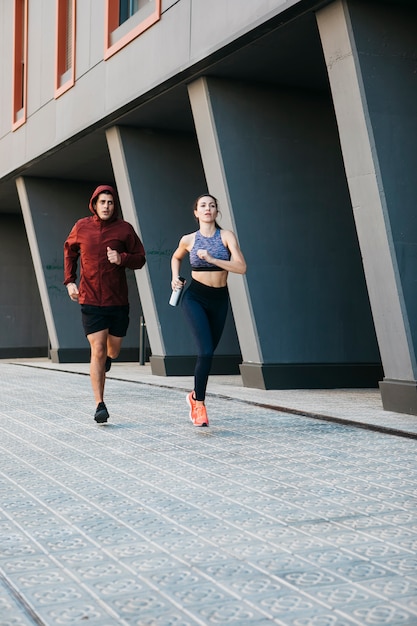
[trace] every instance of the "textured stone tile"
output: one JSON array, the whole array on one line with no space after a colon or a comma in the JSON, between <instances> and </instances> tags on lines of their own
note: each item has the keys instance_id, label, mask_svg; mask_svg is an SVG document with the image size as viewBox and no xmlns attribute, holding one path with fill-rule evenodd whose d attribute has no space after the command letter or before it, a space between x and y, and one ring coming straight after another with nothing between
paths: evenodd
<instances>
[{"instance_id":1,"label":"textured stone tile","mask_svg":"<svg viewBox=\"0 0 417 626\"><path fill-rule=\"evenodd\" d=\"M33 626L33 621L31 615L25 608L16 598L4 582L0 579L0 624L3 626Z\"/></svg>"},{"instance_id":2,"label":"textured stone tile","mask_svg":"<svg viewBox=\"0 0 417 626\"><path fill-rule=\"evenodd\" d=\"M343 612L360 624L365 626L378 624L379 625L389 625L414 626L416 622L416 615L405 609L383 600L373 600L358 606L344 607Z\"/></svg>"},{"instance_id":3,"label":"textured stone tile","mask_svg":"<svg viewBox=\"0 0 417 626\"><path fill-rule=\"evenodd\" d=\"M75 602L74 598L69 604L59 603L56 607L55 605L37 606L36 612L39 617L46 624L51 625L86 623L96 626L114 626L116 615L102 606L101 603L95 602L94 600L82 597Z\"/></svg>"},{"instance_id":4,"label":"textured stone tile","mask_svg":"<svg viewBox=\"0 0 417 626\"><path fill-rule=\"evenodd\" d=\"M361 606L378 599L378 594L372 592L365 588L365 585L354 585L350 583L342 583L336 585L312 588L309 589L309 594L313 596L318 600L331 607L337 609L347 608Z\"/></svg>"},{"instance_id":5,"label":"textured stone tile","mask_svg":"<svg viewBox=\"0 0 417 626\"><path fill-rule=\"evenodd\" d=\"M262 626L270 621L264 613L248 605L244 605L241 600L229 600L223 602L219 605L213 604L200 604L193 607L192 611L194 615L200 619L203 623L208 625L213 624L221 625L234 624L241 624L257 626Z\"/></svg>"},{"instance_id":6,"label":"textured stone tile","mask_svg":"<svg viewBox=\"0 0 417 626\"><path fill-rule=\"evenodd\" d=\"M396 602L400 602L401 598L410 596L417 599L417 581L397 575L391 574L386 577L373 580L369 580L361 582L361 587L369 590L379 596L395 600Z\"/></svg>"},{"instance_id":7,"label":"textured stone tile","mask_svg":"<svg viewBox=\"0 0 417 626\"><path fill-rule=\"evenodd\" d=\"M274 411L243 402L209 397L213 426L204 433L190 425L183 390L109 379L106 389L112 424L106 429L97 428L88 376L18 367L0 364L2 383L0 390L0 453L2 461L0 480L0 567L23 598L12 609L20 620L25 597L41 622L51 626L68 623L156 625L262 624L273 623L282 626L414 625L416 618L417 443L413 441ZM10 598L0 590L0 601L10 610Z\"/></svg>"}]
</instances>

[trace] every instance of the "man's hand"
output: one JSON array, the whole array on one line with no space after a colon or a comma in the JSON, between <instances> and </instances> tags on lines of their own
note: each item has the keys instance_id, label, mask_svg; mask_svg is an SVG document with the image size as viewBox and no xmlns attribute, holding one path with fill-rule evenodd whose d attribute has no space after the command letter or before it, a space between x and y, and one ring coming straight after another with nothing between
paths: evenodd
<instances>
[{"instance_id":1,"label":"man's hand","mask_svg":"<svg viewBox=\"0 0 417 626\"><path fill-rule=\"evenodd\" d=\"M107 247L107 255L109 262L118 265L120 265L121 261L121 257L119 253L115 250L113 250L109 247Z\"/></svg>"},{"instance_id":2,"label":"man's hand","mask_svg":"<svg viewBox=\"0 0 417 626\"><path fill-rule=\"evenodd\" d=\"M79 297L79 292L76 284L74 283L68 283L67 286L68 296L69 294L70 299L77 302Z\"/></svg>"}]
</instances>

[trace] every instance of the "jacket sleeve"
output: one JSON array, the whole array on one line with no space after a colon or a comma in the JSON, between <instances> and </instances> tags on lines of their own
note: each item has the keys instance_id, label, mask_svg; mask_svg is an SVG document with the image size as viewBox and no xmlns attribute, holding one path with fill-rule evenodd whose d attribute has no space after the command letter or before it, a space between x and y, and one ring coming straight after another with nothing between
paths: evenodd
<instances>
[{"instance_id":1,"label":"jacket sleeve","mask_svg":"<svg viewBox=\"0 0 417 626\"><path fill-rule=\"evenodd\" d=\"M80 254L80 247L77 241L77 224L75 224L64 244L64 285L71 283L75 283L77 278L77 271L78 261Z\"/></svg>"},{"instance_id":2,"label":"jacket sleeve","mask_svg":"<svg viewBox=\"0 0 417 626\"><path fill-rule=\"evenodd\" d=\"M146 257L143 244L131 225L129 224L128 232L125 243L126 251L120 253L121 259L121 266L134 270L142 268L146 262Z\"/></svg>"}]
</instances>

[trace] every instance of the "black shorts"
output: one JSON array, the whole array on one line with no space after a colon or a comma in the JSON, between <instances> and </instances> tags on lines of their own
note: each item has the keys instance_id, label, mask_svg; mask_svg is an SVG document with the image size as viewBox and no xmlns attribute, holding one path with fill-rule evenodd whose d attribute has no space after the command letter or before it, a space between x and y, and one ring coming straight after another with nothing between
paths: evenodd
<instances>
[{"instance_id":1,"label":"black shorts","mask_svg":"<svg viewBox=\"0 0 417 626\"><path fill-rule=\"evenodd\" d=\"M99 331L107 329L111 335L118 337L125 337L129 324L129 305L115 306L98 306L81 304L82 320L84 331L86 336Z\"/></svg>"}]
</instances>

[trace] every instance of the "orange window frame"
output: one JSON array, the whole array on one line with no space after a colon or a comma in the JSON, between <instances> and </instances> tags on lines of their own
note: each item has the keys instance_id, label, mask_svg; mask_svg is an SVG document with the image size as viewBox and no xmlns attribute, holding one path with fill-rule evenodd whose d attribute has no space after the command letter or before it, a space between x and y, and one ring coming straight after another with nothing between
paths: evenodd
<instances>
[{"instance_id":1,"label":"orange window frame","mask_svg":"<svg viewBox=\"0 0 417 626\"><path fill-rule=\"evenodd\" d=\"M106 5L104 59L106 60L125 46L138 36L157 22L161 16L161 8L162 0L154 0L154 9L152 13L136 26L128 33L113 43L111 41L111 35L119 26L119 0L107 0Z\"/></svg>"},{"instance_id":2,"label":"orange window frame","mask_svg":"<svg viewBox=\"0 0 417 626\"><path fill-rule=\"evenodd\" d=\"M75 60L76 38L76 0L56 0L56 59L55 82L55 98L57 98L69 89L75 84ZM67 65L67 43L69 38L71 42L71 55L68 68ZM72 15L71 32L69 32L70 26L68 22L68 5L72 6ZM62 77L68 72L69 78L62 84Z\"/></svg>"},{"instance_id":3,"label":"orange window frame","mask_svg":"<svg viewBox=\"0 0 417 626\"><path fill-rule=\"evenodd\" d=\"M12 119L12 131L16 130L26 122L27 116L27 72L28 50L28 0L15 0L14 5L14 28L13 51L13 90Z\"/></svg>"}]
</instances>

